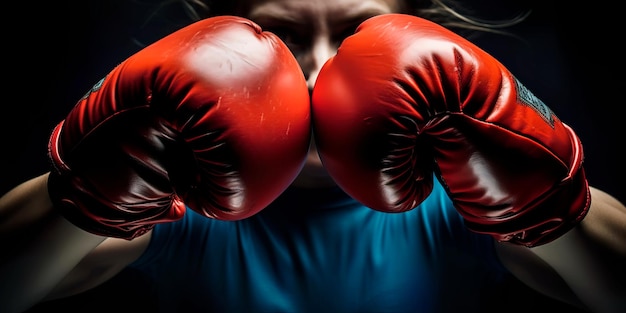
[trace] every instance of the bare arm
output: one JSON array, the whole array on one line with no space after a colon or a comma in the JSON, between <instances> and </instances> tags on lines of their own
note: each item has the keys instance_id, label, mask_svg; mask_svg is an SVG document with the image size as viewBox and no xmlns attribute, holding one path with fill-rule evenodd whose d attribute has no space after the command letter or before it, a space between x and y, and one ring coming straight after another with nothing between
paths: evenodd
<instances>
[{"instance_id":1,"label":"bare arm","mask_svg":"<svg viewBox=\"0 0 626 313\"><path fill-rule=\"evenodd\" d=\"M0 262L0 311L9 313L22 311L43 299L91 250L103 241L105 237L94 235L79 229L54 211L47 192L47 173L19 185L0 198L0 242L3 253Z\"/></svg>"},{"instance_id":2,"label":"bare arm","mask_svg":"<svg viewBox=\"0 0 626 313\"><path fill-rule=\"evenodd\" d=\"M584 220L575 228L556 240L547 244L529 249L524 247L505 244L498 244L498 251L505 265L520 279L539 291L553 297L578 305L582 304L595 313L626 312L626 207L616 199L601 190L591 188L591 208Z\"/></svg>"},{"instance_id":3,"label":"bare arm","mask_svg":"<svg viewBox=\"0 0 626 313\"><path fill-rule=\"evenodd\" d=\"M128 240L116 238L107 238L80 261L77 265L44 299L44 301L72 296L81 293L97 286L109 280L119 273L127 266L138 258L145 250L149 244L152 232L150 231L145 234L132 240Z\"/></svg>"}]
</instances>

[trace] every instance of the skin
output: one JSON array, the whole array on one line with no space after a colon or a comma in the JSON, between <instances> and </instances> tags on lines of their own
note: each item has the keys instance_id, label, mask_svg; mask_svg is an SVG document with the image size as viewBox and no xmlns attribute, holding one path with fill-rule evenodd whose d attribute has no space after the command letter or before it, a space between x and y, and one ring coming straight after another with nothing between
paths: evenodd
<instances>
[{"instance_id":1,"label":"skin","mask_svg":"<svg viewBox=\"0 0 626 313\"><path fill-rule=\"evenodd\" d=\"M12 282L10 288L23 291L11 297L9 312L23 310L41 301L73 295L97 286L115 275L144 252L151 238L151 232L131 241L93 235L77 228L54 211L47 193L47 173L18 186L0 199L0 244L7 253L0 257L0 278ZM574 229L555 241L533 249L501 243L495 243L499 255L504 265L521 280L540 292L580 307L587 307L596 312L617 312L623 308L625 274L621 267L626 256L626 207L614 198L598 189L592 188L592 205L586 218ZM263 1L250 1L246 9L237 13L256 22L266 30L274 31L288 44L301 66L311 90L323 63L335 53L342 40L362 21L374 15L405 11L400 1L362 0L267 0ZM325 187L334 184L321 164L314 145L312 145L305 167L294 182L297 186L313 188ZM0 290L8 287L0 284Z\"/></svg>"},{"instance_id":2,"label":"skin","mask_svg":"<svg viewBox=\"0 0 626 313\"><path fill-rule=\"evenodd\" d=\"M244 16L258 23L263 29L277 34L287 44L299 63L307 80L308 88L312 90L322 65L334 54L344 38L351 34L360 23L366 19L373 16L387 13L404 12L402 1L367 1L353 0L335 1L317 0L313 1L301 0L267 0L263 1L250 1L249 12L238 12L238 15ZM301 173L293 184L302 187L322 187L335 185L322 165L315 146L312 142L306 163Z\"/></svg>"}]
</instances>

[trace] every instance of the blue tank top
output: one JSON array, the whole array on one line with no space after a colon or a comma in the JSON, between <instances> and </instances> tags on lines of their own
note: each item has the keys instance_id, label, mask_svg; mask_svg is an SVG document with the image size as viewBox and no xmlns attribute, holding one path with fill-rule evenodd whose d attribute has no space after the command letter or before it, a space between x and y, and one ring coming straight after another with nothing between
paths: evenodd
<instances>
[{"instance_id":1,"label":"blue tank top","mask_svg":"<svg viewBox=\"0 0 626 313\"><path fill-rule=\"evenodd\" d=\"M148 250L130 266L144 273L151 279L161 312L445 312L479 312L482 304L493 301L493 293L508 274L496 257L491 237L469 232L441 186L437 183L430 196L416 208L404 213L382 213L363 206L337 188L322 191L290 188L270 206L253 217L235 222L220 221L203 217L190 209L180 221L155 226Z\"/></svg>"}]
</instances>

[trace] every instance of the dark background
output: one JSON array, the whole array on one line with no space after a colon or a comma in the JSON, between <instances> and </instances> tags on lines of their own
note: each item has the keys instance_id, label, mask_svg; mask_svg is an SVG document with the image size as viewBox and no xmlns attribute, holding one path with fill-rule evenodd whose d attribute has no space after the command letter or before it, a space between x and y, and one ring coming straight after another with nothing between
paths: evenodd
<instances>
[{"instance_id":1,"label":"dark background","mask_svg":"<svg viewBox=\"0 0 626 313\"><path fill-rule=\"evenodd\" d=\"M5 78L2 85L5 96L4 113L0 116L2 137L0 171L0 192L4 192L18 183L48 170L46 155L47 138L54 125L59 122L85 92L118 63L140 49L134 38L146 43L168 33L165 23L150 22L143 27L144 22L149 19L150 0L139 2L128 0L92 0L88 1L51 1L21 2L12 8L22 21L9 24L5 21L5 31L2 38L4 54L3 71ZM622 145L624 131L620 114L625 103L623 96L626 86L624 59L621 46L624 28L615 10L609 7L575 6L560 7L555 0L513 1L473 0L483 12L496 11L485 16L501 17L524 8L532 8L533 12L525 23L512 29L527 42L503 36L483 35L473 40L501 61L537 96L550 106L561 119L574 128L583 142L586 157L585 168L591 184L612 194L622 201L626 201L626 190L621 180L626 172Z\"/></svg>"},{"instance_id":2,"label":"dark background","mask_svg":"<svg viewBox=\"0 0 626 313\"><path fill-rule=\"evenodd\" d=\"M47 171L47 139L52 129L88 89L118 63L141 48L133 39L148 42L166 34L168 25L153 22L143 25L149 15L149 7L139 2L119 0L94 0L90 1L50 1L20 2L4 12L16 15L20 22L4 22L3 45L4 54L3 71L4 110L0 117L1 124L0 194L21 182ZM486 17L510 15L529 7L534 11L524 25L512 28L523 40L497 35L483 35L472 40L497 58L566 123L573 127L582 140L586 155L585 166L590 184L611 193L621 201L626 201L626 191L621 180L626 171L622 146L624 130L621 116L626 80L623 75L625 59L621 50L624 28L617 16L618 8L585 6L563 6L555 1L475 1ZM127 270L107 284L81 296L40 306L32 311L44 311L54 306L71 311L86 309L104 312L122 305L130 311L135 307L150 308L142 278ZM497 301L514 303L519 312L538 307L540 302L559 309L557 304L535 294L512 281L508 296L500 297Z\"/></svg>"}]
</instances>

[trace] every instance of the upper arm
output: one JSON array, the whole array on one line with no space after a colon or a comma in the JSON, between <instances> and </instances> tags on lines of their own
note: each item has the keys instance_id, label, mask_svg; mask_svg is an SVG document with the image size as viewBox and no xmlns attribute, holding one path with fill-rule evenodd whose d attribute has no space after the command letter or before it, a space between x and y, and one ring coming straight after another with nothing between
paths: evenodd
<instances>
[{"instance_id":1,"label":"upper arm","mask_svg":"<svg viewBox=\"0 0 626 313\"><path fill-rule=\"evenodd\" d=\"M50 300L74 295L86 291L103 283L113 277L120 272L127 266L141 256L149 244L152 232L150 231L143 235L132 240L121 239L117 238L108 238L99 245L86 256L81 261L50 293L45 300Z\"/></svg>"}]
</instances>

